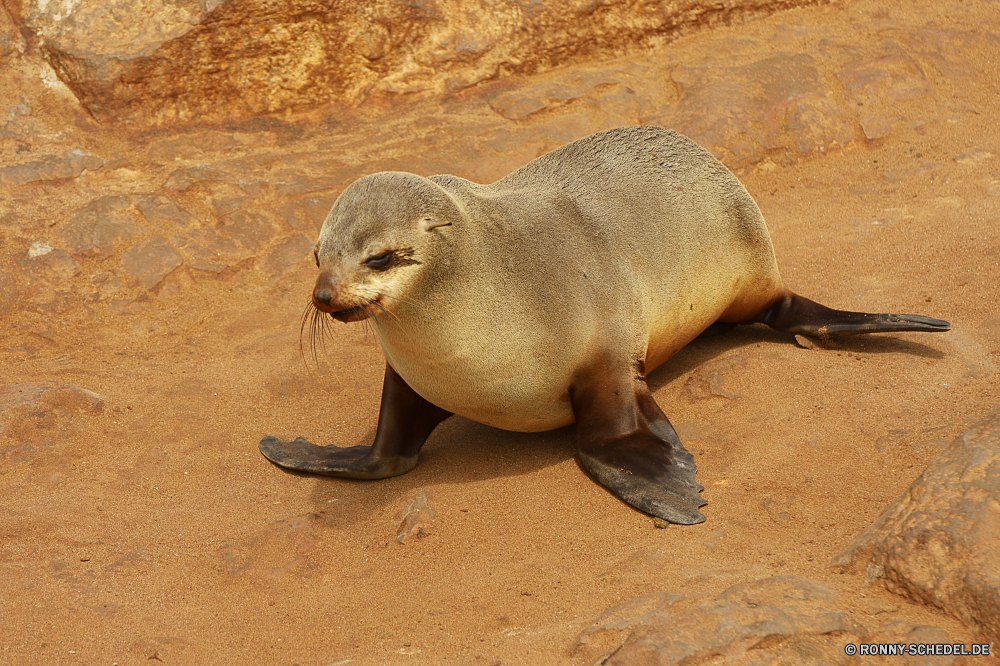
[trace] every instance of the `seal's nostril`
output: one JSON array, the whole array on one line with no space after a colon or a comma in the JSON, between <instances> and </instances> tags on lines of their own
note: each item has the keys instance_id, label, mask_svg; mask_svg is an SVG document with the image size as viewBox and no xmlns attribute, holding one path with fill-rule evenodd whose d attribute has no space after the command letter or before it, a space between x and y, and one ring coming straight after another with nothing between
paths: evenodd
<instances>
[{"instance_id":1,"label":"seal's nostril","mask_svg":"<svg viewBox=\"0 0 1000 666\"><path fill-rule=\"evenodd\" d=\"M316 291L315 295L315 299L321 303L328 306L330 305L332 298L331 293L329 289L324 288Z\"/></svg>"}]
</instances>

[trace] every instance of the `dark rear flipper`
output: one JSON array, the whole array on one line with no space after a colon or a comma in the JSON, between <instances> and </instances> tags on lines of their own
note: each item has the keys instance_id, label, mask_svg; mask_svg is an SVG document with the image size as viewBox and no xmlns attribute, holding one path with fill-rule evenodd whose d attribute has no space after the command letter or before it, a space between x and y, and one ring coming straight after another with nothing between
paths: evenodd
<instances>
[{"instance_id":1,"label":"dark rear flipper","mask_svg":"<svg viewBox=\"0 0 1000 666\"><path fill-rule=\"evenodd\" d=\"M835 310L819 304L798 295L789 293L778 300L752 321L763 323L779 331L823 338L830 336L844 336L880 332L914 331L943 332L950 330L950 322L921 315L895 314L872 314Z\"/></svg>"}]
</instances>

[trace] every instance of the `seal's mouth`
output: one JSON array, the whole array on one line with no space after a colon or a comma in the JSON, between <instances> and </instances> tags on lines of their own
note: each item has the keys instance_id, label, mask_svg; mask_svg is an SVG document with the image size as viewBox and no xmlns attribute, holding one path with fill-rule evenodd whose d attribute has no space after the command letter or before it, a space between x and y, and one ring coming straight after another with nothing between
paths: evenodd
<instances>
[{"instance_id":1,"label":"seal's mouth","mask_svg":"<svg viewBox=\"0 0 1000 666\"><path fill-rule=\"evenodd\" d=\"M370 316L366 309L361 306L351 308L332 312L329 312L330 316L335 319L342 322L352 322L366 319Z\"/></svg>"}]
</instances>

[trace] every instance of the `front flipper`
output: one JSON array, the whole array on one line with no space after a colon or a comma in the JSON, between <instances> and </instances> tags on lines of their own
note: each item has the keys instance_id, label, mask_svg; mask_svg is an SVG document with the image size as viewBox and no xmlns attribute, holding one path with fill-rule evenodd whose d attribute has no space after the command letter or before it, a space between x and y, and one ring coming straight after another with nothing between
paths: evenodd
<instances>
[{"instance_id":1,"label":"front flipper","mask_svg":"<svg viewBox=\"0 0 1000 666\"><path fill-rule=\"evenodd\" d=\"M679 524L698 524L706 518L698 509L708 503L698 495L703 488L695 479L697 469L692 456L682 445L675 431L655 401L644 380L629 368L619 370L601 365L581 374L571 388L571 401L577 424L578 459L582 467L600 483L627 503L645 513Z\"/></svg>"},{"instance_id":2,"label":"front flipper","mask_svg":"<svg viewBox=\"0 0 1000 666\"><path fill-rule=\"evenodd\" d=\"M260 452L272 462L288 469L330 476L365 479L380 479L405 474L416 465L419 451L435 427L451 414L427 401L416 393L387 362L377 432L372 446L335 447L317 446L300 437L291 442L284 442L273 437L265 437L259 444Z\"/></svg>"}]
</instances>

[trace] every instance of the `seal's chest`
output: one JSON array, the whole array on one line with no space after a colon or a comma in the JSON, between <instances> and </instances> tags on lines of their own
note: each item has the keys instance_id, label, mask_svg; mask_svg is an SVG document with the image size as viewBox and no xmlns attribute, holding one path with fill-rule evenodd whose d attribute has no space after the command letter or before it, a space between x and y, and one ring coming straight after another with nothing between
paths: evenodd
<instances>
[{"instance_id":1,"label":"seal's chest","mask_svg":"<svg viewBox=\"0 0 1000 666\"><path fill-rule=\"evenodd\" d=\"M573 373L541 353L521 350L485 355L445 353L431 354L402 353L394 347L383 344L386 360L414 391L433 404L466 418L498 428L519 431L542 431L557 428L574 422L567 392Z\"/></svg>"}]
</instances>

